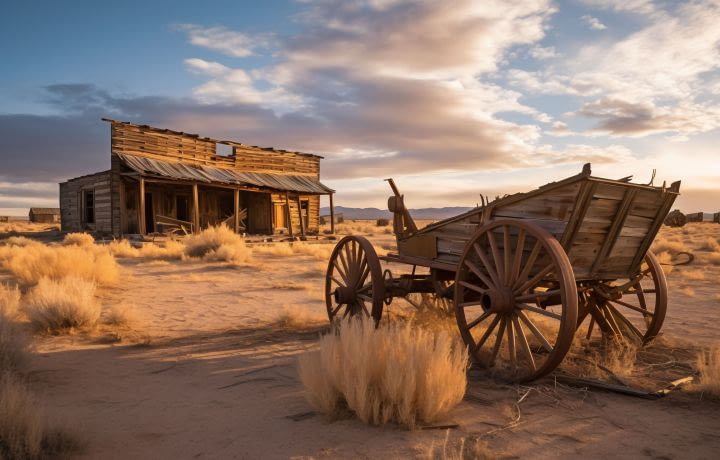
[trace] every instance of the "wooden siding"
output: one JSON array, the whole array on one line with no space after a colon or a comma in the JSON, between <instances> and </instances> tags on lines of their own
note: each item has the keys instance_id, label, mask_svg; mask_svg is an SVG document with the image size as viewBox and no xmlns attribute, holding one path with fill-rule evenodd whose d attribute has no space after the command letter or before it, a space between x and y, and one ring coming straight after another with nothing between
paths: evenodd
<instances>
[{"instance_id":1,"label":"wooden siding","mask_svg":"<svg viewBox=\"0 0 720 460\"><path fill-rule=\"evenodd\" d=\"M113 233L112 222L112 204L113 200L111 192L111 171L106 171L92 175L77 178L60 184L61 231L88 231L109 234ZM85 223L83 215L83 194L87 191L94 191L94 223Z\"/></svg>"},{"instance_id":2,"label":"wooden siding","mask_svg":"<svg viewBox=\"0 0 720 460\"><path fill-rule=\"evenodd\" d=\"M320 157L313 155L294 152L257 148L222 140L222 144L231 145L234 153L228 156L216 155L217 141L177 132L116 122L111 122L111 152L140 156L195 165L205 165L242 171L261 172L280 174L305 175L319 178L319 167Z\"/></svg>"},{"instance_id":3,"label":"wooden siding","mask_svg":"<svg viewBox=\"0 0 720 460\"><path fill-rule=\"evenodd\" d=\"M316 195L299 195L300 202L308 201L308 207L305 231L310 234L316 234L319 232L320 220L320 197ZM288 194L289 199L291 223L294 235L301 235L301 230L297 202L298 194ZM284 193L273 193L271 196L274 210L277 205L286 206L286 198ZM288 230L284 219L278 224L277 217L274 221L274 226L275 232L281 231L286 234Z\"/></svg>"}]
</instances>

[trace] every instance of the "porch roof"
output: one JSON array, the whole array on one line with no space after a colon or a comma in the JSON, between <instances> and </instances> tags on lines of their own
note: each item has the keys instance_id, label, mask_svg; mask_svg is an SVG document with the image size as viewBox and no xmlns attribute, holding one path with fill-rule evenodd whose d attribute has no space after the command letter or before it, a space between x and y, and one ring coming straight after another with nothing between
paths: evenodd
<instances>
[{"instance_id":1,"label":"porch roof","mask_svg":"<svg viewBox=\"0 0 720 460\"><path fill-rule=\"evenodd\" d=\"M316 194L327 194L335 192L313 177L298 175L287 175L241 171L198 165L190 165L131 155L115 153L127 166L138 173L164 177L174 179L210 183L261 187L281 191L286 191Z\"/></svg>"}]
</instances>

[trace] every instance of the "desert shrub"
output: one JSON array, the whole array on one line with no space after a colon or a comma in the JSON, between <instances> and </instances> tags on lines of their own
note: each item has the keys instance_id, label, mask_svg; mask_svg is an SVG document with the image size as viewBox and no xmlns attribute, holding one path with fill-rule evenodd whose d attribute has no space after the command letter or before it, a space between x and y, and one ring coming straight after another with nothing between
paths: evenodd
<instances>
[{"instance_id":1,"label":"desert shrub","mask_svg":"<svg viewBox=\"0 0 720 460\"><path fill-rule=\"evenodd\" d=\"M341 323L336 331L321 338L318 350L305 353L299 357L299 373L309 401L320 412L333 416L346 406L363 421L370 424L381 424L393 421L411 428L419 422L432 422L446 415L464 396L466 385L467 352L457 338L444 332L435 333L396 322L382 325L376 329L373 320L357 318Z\"/></svg>"},{"instance_id":2,"label":"desert shrub","mask_svg":"<svg viewBox=\"0 0 720 460\"><path fill-rule=\"evenodd\" d=\"M669 240L669 239L658 238L654 241L651 249L655 254L666 251L671 252L686 252L690 250L688 246L684 243L680 241Z\"/></svg>"},{"instance_id":3,"label":"desert shrub","mask_svg":"<svg viewBox=\"0 0 720 460\"><path fill-rule=\"evenodd\" d=\"M253 247L253 252L264 255L285 256L289 256L294 254L293 247L288 243L274 243L267 245L258 245Z\"/></svg>"},{"instance_id":4,"label":"desert shrub","mask_svg":"<svg viewBox=\"0 0 720 460\"><path fill-rule=\"evenodd\" d=\"M251 250L245 245L243 238L227 227L222 226L210 227L197 234L193 234L185 240L185 253L191 257L203 257L208 256L208 260L225 260L233 262L248 260L251 254Z\"/></svg>"},{"instance_id":5,"label":"desert shrub","mask_svg":"<svg viewBox=\"0 0 720 460\"><path fill-rule=\"evenodd\" d=\"M720 397L720 345L699 354L697 361L697 367L699 374L698 380L695 388L699 390L716 397Z\"/></svg>"},{"instance_id":6,"label":"desert shrub","mask_svg":"<svg viewBox=\"0 0 720 460\"><path fill-rule=\"evenodd\" d=\"M428 448L423 457L429 460L489 460L499 458L499 455L488 448L486 443L476 438L466 438L462 437L453 442L450 438L450 430L447 430L444 442L440 445L436 446L434 442Z\"/></svg>"},{"instance_id":7,"label":"desert shrub","mask_svg":"<svg viewBox=\"0 0 720 460\"><path fill-rule=\"evenodd\" d=\"M2 260L2 266L13 274L23 285L34 285L42 278L60 279L67 276L72 276L95 282L100 285L111 285L116 283L119 277L119 268L113 256L106 249L95 246L78 246L74 245L62 246L49 246L36 243L24 246L12 246L9 253Z\"/></svg>"},{"instance_id":8,"label":"desert shrub","mask_svg":"<svg viewBox=\"0 0 720 460\"><path fill-rule=\"evenodd\" d=\"M294 305L285 305L279 314L274 319L273 324L274 324L280 327L295 328L311 327L326 324L328 321L328 317L326 313Z\"/></svg>"},{"instance_id":9,"label":"desert shrub","mask_svg":"<svg viewBox=\"0 0 720 460\"><path fill-rule=\"evenodd\" d=\"M186 250L186 246L180 242L169 240L162 245L152 244L144 244L139 250L139 257L150 259L171 260L179 260L184 257Z\"/></svg>"},{"instance_id":10,"label":"desert shrub","mask_svg":"<svg viewBox=\"0 0 720 460\"><path fill-rule=\"evenodd\" d=\"M77 277L68 277L58 280L53 280L46 278L41 279L36 286L31 289L25 299L24 309L31 323L36 329L53 333L58 333L71 328L91 327L95 325L100 316L100 307L95 297L96 284Z\"/></svg>"},{"instance_id":11,"label":"desert shrub","mask_svg":"<svg viewBox=\"0 0 720 460\"><path fill-rule=\"evenodd\" d=\"M110 306L105 313L103 321L106 324L119 327L133 328L139 326L142 322L141 316L135 306L126 304L119 304L121 305Z\"/></svg>"},{"instance_id":12,"label":"desert shrub","mask_svg":"<svg viewBox=\"0 0 720 460\"><path fill-rule=\"evenodd\" d=\"M65 432L52 427L48 424L37 399L30 391L26 382L16 375L6 372L0 372L0 458L14 459L63 458L80 450L80 443Z\"/></svg>"},{"instance_id":13,"label":"desert shrub","mask_svg":"<svg viewBox=\"0 0 720 460\"><path fill-rule=\"evenodd\" d=\"M19 306L20 298L20 293L19 289L10 287L0 282L0 316L4 316L10 318L14 317L16 314Z\"/></svg>"},{"instance_id":14,"label":"desert shrub","mask_svg":"<svg viewBox=\"0 0 720 460\"><path fill-rule=\"evenodd\" d=\"M94 245L95 241L94 237L88 233L70 233L66 234L63 240L63 244L66 245L87 246Z\"/></svg>"},{"instance_id":15,"label":"desert shrub","mask_svg":"<svg viewBox=\"0 0 720 460\"><path fill-rule=\"evenodd\" d=\"M390 225L389 224L389 219L385 218L380 218L376 220L376 226L382 226L382 227Z\"/></svg>"},{"instance_id":16,"label":"desert shrub","mask_svg":"<svg viewBox=\"0 0 720 460\"><path fill-rule=\"evenodd\" d=\"M708 237L705 241L702 242L699 248L701 250L715 252L720 252L720 243L717 238L712 237Z\"/></svg>"},{"instance_id":17,"label":"desert shrub","mask_svg":"<svg viewBox=\"0 0 720 460\"><path fill-rule=\"evenodd\" d=\"M679 271L680 275L687 280L704 280L705 278L705 272L702 270L683 270Z\"/></svg>"},{"instance_id":18,"label":"desert shrub","mask_svg":"<svg viewBox=\"0 0 720 460\"><path fill-rule=\"evenodd\" d=\"M123 258L132 258L139 257L140 253L139 249L134 247L127 240L121 239L123 240L114 240L107 245L107 249L114 257Z\"/></svg>"}]
</instances>

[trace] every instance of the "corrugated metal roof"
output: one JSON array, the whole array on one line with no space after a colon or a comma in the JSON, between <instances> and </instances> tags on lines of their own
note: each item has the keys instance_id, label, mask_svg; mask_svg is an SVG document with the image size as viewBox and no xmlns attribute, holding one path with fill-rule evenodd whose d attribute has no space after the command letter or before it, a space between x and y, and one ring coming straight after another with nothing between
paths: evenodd
<instances>
[{"instance_id":1,"label":"corrugated metal roof","mask_svg":"<svg viewBox=\"0 0 720 460\"><path fill-rule=\"evenodd\" d=\"M316 179L308 176L248 172L198 165L189 165L164 161L145 157L116 153L121 160L129 167L138 173L199 182L262 187L282 191L287 191L318 194L326 194L335 192Z\"/></svg>"}]
</instances>

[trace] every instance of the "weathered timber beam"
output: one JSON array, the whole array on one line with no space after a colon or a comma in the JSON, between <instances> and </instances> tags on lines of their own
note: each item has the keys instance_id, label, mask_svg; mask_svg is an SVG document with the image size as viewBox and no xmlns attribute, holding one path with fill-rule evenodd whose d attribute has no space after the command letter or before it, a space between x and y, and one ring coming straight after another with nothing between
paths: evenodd
<instances>
[{"instance_id":1,"label":"weathered timber beam","mask_svg":"<svg viewBox=\"0 0 720 460\"><path fill-rule=\"evenodd\" d=\"M305 237L305 226L302 213L302 209L300 195L296 195L296 199L298 211L299 220L300 224L301 236Z\"/></svg>"},{"instance_id":2,"label":"weathered timber beam","mask_svg":"<svg viewBox=\"0 0 720 460\"><path fill-rule=\"evenodd\" d=\"M146 205L145 200L145 181L144 177L140 177L139 188L139 217L138 221L140 234L144 235L147 233L146 224L146 218L145 209Z\"/></svg>"},{"instance_id":3,"label":"weathered timber beam","mask_svg":"<svg viewBox=\"0 0 720 460\"><path fill-rule=\"evenodd\" d=\"M637 193L637 189L628 188L625 193L622 201L619 206L602 246L597 255L591 267L590 272L591 277L595 275L608 256L611 252L620 235L629 212L632 207L633 201Z\"/></svg>"},{"instance_id":4,"label":"weathered timber beam","mask_svg":"<svg viewBox=\"0 0 720 460\"><path fill-rule=\"evenodd\" d=\"M233 209L234 217L234 229L235 233L239 233L240 227L239 204L239 189L236 188L233 193L234 199L234 205Z\"/></svg>"},{"instance_id":5,"label":"weathered timber beam","mask_svg":"<svg viewBox=\"0 0 720 460\"><path fill-rule=\"evenodd\" d=\"M330 226L331 234L335 234L335 217L333 199L334 194L330 192L329 196L330 212Z\"/></svg>"},{"instance_id":6,"label":"weathered timber beam","mask_svg":"<svg viewBox=\"0 0 720 460\"><path fill-rule=\"evenodd\" d=\"M289 194L286 190L285 194L286 208L286 213L287 225L290 238L294 238L292 223L290 208Z\"/></svg>"},{"instance_id":7,"label":"weathered timber beam","mask_svg":"<svg viewBox=\"0 0 720 460\"><path fill-rule=\"evenodd\" d=\"M199 202L199 198L198 183L192 184L193 206L193 233L196 233L200 231L200 223Z\"/></svg>"}]
</instances>

